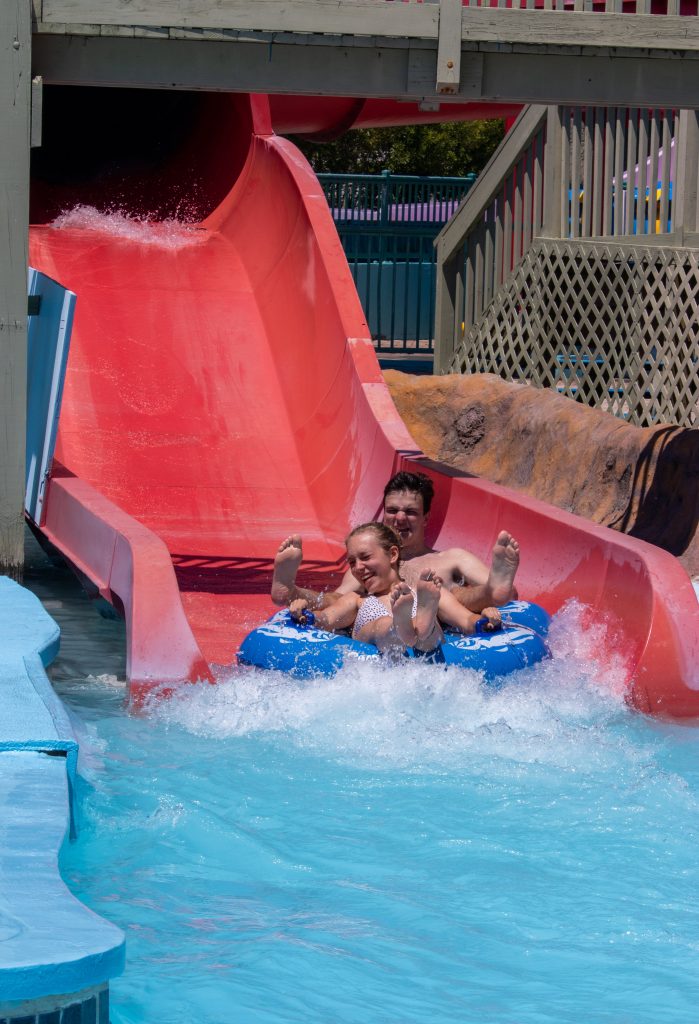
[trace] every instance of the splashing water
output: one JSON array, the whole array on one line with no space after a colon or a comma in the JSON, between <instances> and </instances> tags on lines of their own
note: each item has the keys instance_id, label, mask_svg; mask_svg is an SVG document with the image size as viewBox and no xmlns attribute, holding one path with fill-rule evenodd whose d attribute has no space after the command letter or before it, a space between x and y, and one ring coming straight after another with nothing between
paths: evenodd
<instances>
[{"instance_id":1,"label":"splashing water","mask_svg":"<svg viewBox=\"0 0 699 1024\"><path fill-rule=\"evenodd\" d=\"M220 676L215 687L181 687L169 701L153 700L146 710L153 721L167 726L178 726L198 736L216 739L259 736L280 737L296 748L329 757L347 759L364 766L412 769L416 765L454 768L469 762L476 752L512 755L514 748L524 760L547 758L575 757L579 721L588 719L594 707L604 720L624 707L618 692L619 665L606 668L601 686L599 664L579 658L578 626L585 609L573 603L554 622L551 638L554 660L521 672L498 690L486 686L478 672L451 667L434 671L412 661L398 667L377 667L371 663L353 662L332 678L301 682L271 671L239 669ZM550 744L542 747L542 735L549 736Z\"/></svg>"},{"instance_id":2,"label":"splashing water","mask_svg":"<svg viewBox=\"0 0 699 1024\"><path fill-rule=\"evenodd\" d=\"M374 1024L645 1024L694 1022L699 991L699 909L694 895L699 881L699 733L654 722L630 712L617 692L623 659L602 665L589 658L590 637L580 633L585 610L573 603L555 618L551 638L554 657L492 690L473 673L409 665L385 670L361 662L332 679L301 683L271 672L232 670L214 686L182 687L171 701L154 702L143 716L126 716L117 682L124 674L111 657L100 660L88 638L97 624L104 638L122 624L91 621L89 606L72 618L82 631L56 668L55 683L81 718L82 838L64 853L64 872L81 899L126 929L128 957L126 974L112 983L112 1024L195 1021L201 1024ZM77 673L81 645L89 663ZM68 614L68 598L52 614Z\"/></svg>"},{"instance_id":3,"label":"splashing water","mask_svg":"<svg viewBox=\"0 0 699 1024\"><path fill-rule=\"evenodd\" d=\"M104 213L91 206L78 205L72 209L64 212L52 222L51 227L61 230L68 229L85 231L131 241L141 246L149 246L170 250L177 250L201 244L207 237L207 232L201 228L186 224L179 220L169 219L159 221L135 218L118 208Z\"/></svg>"}]
</instances>

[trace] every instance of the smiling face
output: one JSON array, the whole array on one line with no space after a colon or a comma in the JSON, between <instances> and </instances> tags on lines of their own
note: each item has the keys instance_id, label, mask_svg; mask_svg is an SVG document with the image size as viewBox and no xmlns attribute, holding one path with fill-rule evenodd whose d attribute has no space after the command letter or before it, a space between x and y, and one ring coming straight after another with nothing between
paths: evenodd
<instances>
[{"instance_id":1,"label":"smiling face","mask_svg":"<svg viewBox=\"0 0 699 1024\"><path fill-rule=\"evenodd\" d=\"M428 516L424 513L422 496L414 492L406 491L392 491L387 494L384 501L384 509L383 522L397 534L401 542L401 550L404 557L416 553L421 553L425 547L424 531Z\"/></svg>"},{"instance_id":2,"label":"smiling face","mask_svg":"<svg viewBox=\"0 0 699 1024\"><path fill-rule=\"evenodd\" d=\"M400 556L398 547L394 545L385 551L375 533L368 531L349 536L347 543L347 560L351 573L364 588L368 594L382 595L388 592L393 584L398 581L397 568Z\"/></svg>"}]
</instances>

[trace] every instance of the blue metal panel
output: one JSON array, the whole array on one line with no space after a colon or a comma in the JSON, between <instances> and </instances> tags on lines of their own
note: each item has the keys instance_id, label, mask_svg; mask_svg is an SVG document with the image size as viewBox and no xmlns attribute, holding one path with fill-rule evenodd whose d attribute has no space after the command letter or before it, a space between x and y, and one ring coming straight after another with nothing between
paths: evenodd
<instances>
[{"instance_id":1,"label":"blue metal panel","mask_svg":"<svg viewBox=\"0 0 699 1024\"><path fill-rule=\"evenodd\" d=\"M76 296L56 282L30 267L28 278L28 295L38 301L39 312L30 316L28 326L26 478L25 510L33 521L40 525L45 489L53 456Z\"/></svg>"},{"instance_id":2,"label":"blue metal panel","mask_svg":"<svg viewBox=\"0 0 699 1024\"><path fill-rule=\"evenodd\" d=\"M433 352L436 262L433 241L475 182L475 175L458 178L399 176L385 171L380 175L318 174L354 278L357 290L378 354L399 354L407 359L418 355L430 357Z\"/></svg>"}]
</instances>

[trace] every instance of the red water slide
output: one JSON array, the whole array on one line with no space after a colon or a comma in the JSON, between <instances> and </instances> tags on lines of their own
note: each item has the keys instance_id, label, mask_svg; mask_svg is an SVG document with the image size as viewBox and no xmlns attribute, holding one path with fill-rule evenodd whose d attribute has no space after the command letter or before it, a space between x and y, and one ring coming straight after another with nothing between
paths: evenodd
<instances>
[{"instance_id":1,"label":"red water slide","mask_svg":"<svg viewBox=\"0 0 699 1024\"><path fill-rule=\"evenodd\" d=\"M267 98L133 94L125 114L123 97L109 112L100 96L99 120L69 116L46 139L35 173L31 263L77 293L78 299L54 470L46 503L45 533L99 593L122 610L127 624L129 677L135 690L182 678L211 678L210 665L231 663L242 635L271 611L268 595L273 554L281 538L293 531L303 534L311 581L326 581L342 569L343 537L351 525L376 517L385 480L403 464L415 464L434 475L438 492L431 523L436 546L462 544L486 558L500 528L509 527L521 540L520 592L555 612L568 598L578 597L609 627L600 640L623 654L632 701L642 710L682 716L699 714L698 607L690 581L671 555L527 498L425 461L400 421L379 370L360 304L320 186L298 149L273 134ZM50 224L59 210L78 201L155 220L144 235L125 230L116 213L106 223L70 217L61 227ZM164 225L165 217L186 212L191 228Z\"/></svg>"}]
</instances>

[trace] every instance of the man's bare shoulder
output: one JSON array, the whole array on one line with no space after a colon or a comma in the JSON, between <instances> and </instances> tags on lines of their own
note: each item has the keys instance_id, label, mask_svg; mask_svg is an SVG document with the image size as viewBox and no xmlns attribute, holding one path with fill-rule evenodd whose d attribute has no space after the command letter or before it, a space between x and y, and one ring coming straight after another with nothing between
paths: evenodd
<instances>
[{"instance_id":1,"label":"man's bare shoulder","mask_svg":"<svg viewBox=\"0 0 699 1024\"><path fill-rule=\"evenodd\" d=\"M447 582L459 582L463 581L471 583L484 583L488 576L488 570L484 563L473 554L462 548L453 547L445 550L430 552L407 560L405 565L410 567L410 574L417 574L425 568L433 568Z\"/></svg>"}]
</instances>

